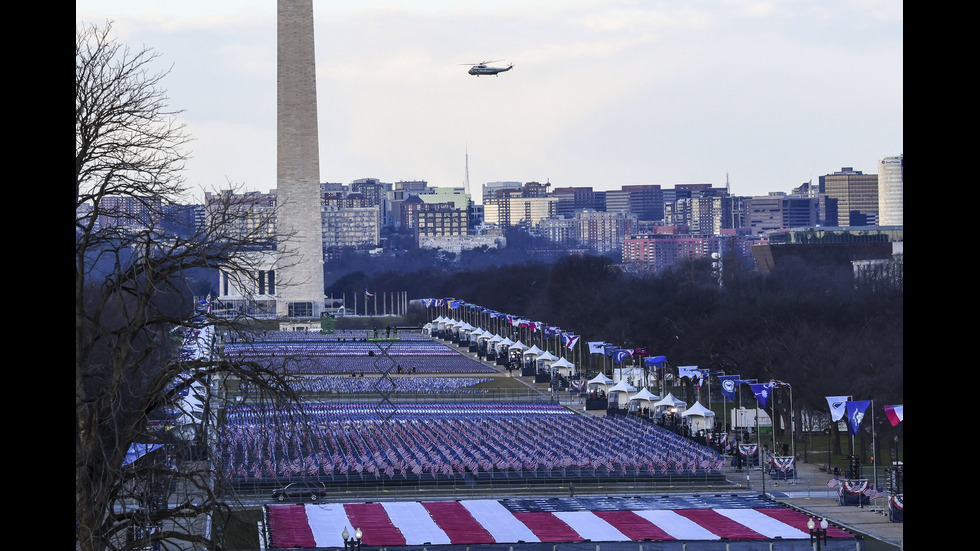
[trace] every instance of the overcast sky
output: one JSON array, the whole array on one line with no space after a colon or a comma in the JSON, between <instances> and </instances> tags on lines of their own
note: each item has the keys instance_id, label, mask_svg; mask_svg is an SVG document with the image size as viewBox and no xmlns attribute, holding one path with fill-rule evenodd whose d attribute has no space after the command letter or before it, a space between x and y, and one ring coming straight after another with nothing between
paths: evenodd
<instances>
[{"instance_id":1,"label":"overcast sky","mask_svg":"<svg viewBox=\"0 0 980 551\"><path fill-rule=\"evenodd\" d=\"M728 177L733 194L750 196L785 191L845 167L876 174L878 158L903 154L903 2L899 0L519 0L453 2L448 0L314 0L321 181L346 184L363 177L385 181L426 180L430 186L463 186L467 176L467 153L470 191L478 201L482 184L495 181L550 182L552 187L587 186L604 191L634 184L708 183L723 187ZM237 186L265 192L276 186L276 0L76 0L76 23L104 25L109 19L119 40L133 47L152 47L172 70L164 81L172 107L183 110L182 117L194 139L186 179L197 192ZM515 65L512 71L496 76L468 76L469 65L486 60Z\"/></svg>"}]
</instances>

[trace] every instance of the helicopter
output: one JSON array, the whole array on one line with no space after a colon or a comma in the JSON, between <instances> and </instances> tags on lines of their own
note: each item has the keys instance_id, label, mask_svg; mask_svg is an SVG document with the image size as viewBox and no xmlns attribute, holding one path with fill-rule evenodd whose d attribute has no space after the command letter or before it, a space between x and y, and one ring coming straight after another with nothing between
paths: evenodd
<instances>
[{"instance_id":1,"label":"helicopter","mask_svg":"<svg viewBox=\"0 0 980 551\"><path fill-rule=\"evenodd\" d=\"M499 73L508 71L514 67L512 63L506 67L491 67L486 64L490 63L494 63L501 60L496 60L492 61L485 61L474 64L462 64L465 65L472 65L467 74L479 76L484 75L498 75Z\"/></svg>"}]
</instances>

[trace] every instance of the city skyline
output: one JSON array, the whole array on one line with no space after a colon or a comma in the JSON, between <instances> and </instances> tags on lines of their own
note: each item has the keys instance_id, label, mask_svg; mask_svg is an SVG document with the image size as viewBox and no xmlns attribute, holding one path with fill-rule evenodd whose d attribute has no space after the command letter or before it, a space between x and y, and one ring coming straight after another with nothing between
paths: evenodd
<instances>
[{"instance_id":1,"label":"city skyline","mask_svg":"<svg viewBox=\"0 0 980 551\"><path fill-rule=\"evenodd\" d=\"M553 187L590 187L604 191L637 184L707 183L719 188L730 178L733 194L747 196L785 191L848 166L867 174L876 173L878 159L902 154L902 3L885 2L798 2L788 5L759 2L643 5L624 2L501 2L485 9L444 2L362 2L351 8L332 2L314 2L321 180L347 184L357 179L424 180L434 187L461 187L469 172L470 193L478 201L482 184L495 181L550 182ZM275 187L276 145L275 1L269 0L197 5L191 2L145 3L81 0L76 2L76 22L101 25L112 19L115 36L132 48L149 47L160 53L159 68L174 67L163 82L173 106L195 140L185 176L194 193L237 185L263 193ZM516 68L499 76L469 76L465 64L499 58Z\"/></svg>"}]
</instances>

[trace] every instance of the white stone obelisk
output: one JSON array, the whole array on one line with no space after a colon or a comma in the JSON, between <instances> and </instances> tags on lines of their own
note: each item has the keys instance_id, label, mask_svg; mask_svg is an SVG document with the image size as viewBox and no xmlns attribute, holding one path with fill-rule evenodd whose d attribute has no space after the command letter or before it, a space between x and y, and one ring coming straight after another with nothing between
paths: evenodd
<instances>
[{"instance_id":1,"label":"white stone obelisk","mask_svg":"<svg viewBox=\"0 0 980 551\"><path fill-rule=\"evenodd\" d=\"M278 211L277 220L278 250L280 254L277 293L277 316L319 318L324 306L324 283L318 138L314 44L314 26L312 0L277 0L277 195Z\"/></svg>"}]
</instances>

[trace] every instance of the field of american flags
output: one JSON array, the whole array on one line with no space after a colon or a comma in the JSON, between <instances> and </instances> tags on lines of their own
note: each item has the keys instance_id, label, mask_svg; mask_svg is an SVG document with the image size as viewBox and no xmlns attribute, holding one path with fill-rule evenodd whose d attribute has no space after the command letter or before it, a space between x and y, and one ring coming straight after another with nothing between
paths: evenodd
<instances>
[{"instance_id":1,"label":"field of american flags","mask_svg":"<svg viewBox=\"0 0 980 551\"><path fill-rule=\"evenodd\" d=\"M427 484L477 484L481 482L532 481L557 484L628 481L675 484L693 480L703 484L724 485L724 457L713 450L634 417L597 417L578 414L553 403L430 403L396 404L392 418L380 421L373 403L308 403L292 412L280 407L235 406L228 409L226 424L219 430L220 473L242 489L251 485L282 484L303 479L339 486L390 486ZM302 420L295 427L284 427L276 424L281 419Z\"/></svg>"}]
</instances>

